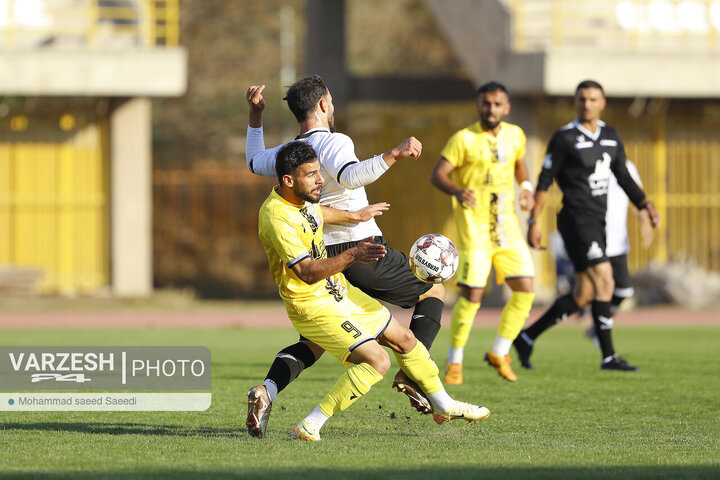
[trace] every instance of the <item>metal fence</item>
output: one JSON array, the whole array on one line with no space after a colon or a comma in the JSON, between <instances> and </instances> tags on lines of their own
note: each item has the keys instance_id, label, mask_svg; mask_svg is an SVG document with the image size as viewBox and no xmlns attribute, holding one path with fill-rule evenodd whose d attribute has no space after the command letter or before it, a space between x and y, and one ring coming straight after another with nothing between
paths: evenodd
<instances>
[{"instance_id":1,"label":"metal fence","mask_svg":"<svg viewBox=\"0 0 720 480\"><path fill-rule=\"evenodd\" d=\"M604 118L619 131L625 142L628 155L637 165L649 197L653 199L664 218L651 248L641 249L637 222L629 221L632 250L628 262L632 273L642 269L652 260L663 262L677 258L692 258L703 268L720 272L720 136L720 102L677 100L650 101L636 115L637 107L630 100L610 99ZM268 272L264 253L257 236L257 211L274 181L251 175L242 164L234 168L218 167L203 170L159 171L155 174L155 270L157 285L190 285L210 295L274 296L277 290ZM363 159L383 152L411 134L423 140L423 154L418 160L406 159L366 189L371 202L388 201L391 205L390 211L376 220L392 247L408 252L411 242L424 233L439 232L454 238L456 234L449 198L430 185L428 177L449 135L477 119L473 103L426 106L352 105L341 128L353 138L358 156ZM545 145L554 130L574 118L572 103L567 99L531 99L536 134L530 141L541 145L534 156L526 158L537 170L542 160ZM539 286L552 287L555 280L555 265L549 251L537 253ZM560 196L554 186L542 219L546 239L555 229L555 215L560 207Z\"/></svg>"},{"instance_id":2,"label":"metal fence","mask_svg":"<svg viewBox=\"0 0 720 480\"><path fill-rule=\"evenodd\" d=\"M191 169L159 170L154 172L153 223L154 268L155 285L159 287L192 288L204 297L238 297L261 298L277 295L277 287L270 276L266 257L257 232L259 208L276 182L250 174L245 166L232 167L215 165Z\"/></svg>"}]
</instances>

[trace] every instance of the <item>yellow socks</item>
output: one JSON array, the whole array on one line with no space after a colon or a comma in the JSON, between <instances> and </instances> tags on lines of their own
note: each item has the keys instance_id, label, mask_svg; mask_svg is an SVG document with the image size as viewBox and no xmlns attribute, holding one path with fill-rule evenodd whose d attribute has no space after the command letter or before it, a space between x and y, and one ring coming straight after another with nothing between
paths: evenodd
<instances>
[{"instance_id":1,"label":"yellow socks","mask_svg":"<svg viewBox=\"0 0 720 480\"><path fill-rule=\"evenodd\" d=\"M318 405L322 413L329 417L338 412L347 408L361 396L368 392L373 385L383 378L373 367L366 363L359 364L350 366L337 381L333 387Z\"/></svg>"},{"instance_id":2,"label":"yellow socks","mask_svg":"<svg viewBox=\"0 0 720 480\"><path fill-rule=\"evenodd\" d=\"M443 389L442 384L438 376L439 370L426 348L419 340L413 350L406 354L402 354L395 352L395 356L402 370L428 395L436 393Z\"/></svg>"},{"instance_id":3,"label":"yellow socks","mask_svg":"<svg viewBox=\"0 0 720 480\"><path fill-rule=\"evenodd\" d=\"M454 348L463 348L466 344L477 312L481 304L471 302L464 297L460 296L452 312L450 333L451 337L451 346Z\"/></svg>"},{"instance_id":4,"label":"yellow socks","mask_svg":"<svg viewBox=\"0 0 720 480\"><path fill-rule=\"evenodd\" d=\"M520 332L529 314L535 295L534 293L524 292L514 292L502 311L500 323L497 334L509 340L514 340Z\"/></svg>"}]
</instances>

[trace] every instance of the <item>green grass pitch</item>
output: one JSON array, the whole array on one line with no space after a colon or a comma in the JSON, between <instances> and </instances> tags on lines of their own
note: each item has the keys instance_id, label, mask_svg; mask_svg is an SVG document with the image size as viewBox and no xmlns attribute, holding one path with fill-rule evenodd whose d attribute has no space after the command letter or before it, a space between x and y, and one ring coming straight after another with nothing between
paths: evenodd
<instances>
[{"instance_id":1,"label":"green grass pitch","mask_svg":"<svg viewBox=\"0 0 720 480\"><path fill-rule=\"evenodd\" d=\"M274 405L266 440L248 438L245 426L247 388L261 381L276 351L298 338L292 329L5 330L1 333L3 345L205 345L213 354L213 404L207 412L0 412L0 478L26 479L35 478L99 479L106 478L250 479L453 478L618 478L720 478L720 327L625 327L620 325L615 334L618 350L643 368L638 373L600 372L599 355L577 326L565 326L546 333L536 347L534 372L515 367L520 379L515 385L504 381L481 360L495 333L491 328L474 329L466 353L464 386L448 386L448 391L458 399L480 403L490 408L492 417L475 425L457 420L441 426L410 409L406 398L390 389L392 372L348 410L331 419L322 430L322 442L308 443L290 440L289 430L314 407L343 370L335 359L327 356L281 393ZM444 328L431 351L442 369L449 335Z\"/></svg>"}]
</instances>

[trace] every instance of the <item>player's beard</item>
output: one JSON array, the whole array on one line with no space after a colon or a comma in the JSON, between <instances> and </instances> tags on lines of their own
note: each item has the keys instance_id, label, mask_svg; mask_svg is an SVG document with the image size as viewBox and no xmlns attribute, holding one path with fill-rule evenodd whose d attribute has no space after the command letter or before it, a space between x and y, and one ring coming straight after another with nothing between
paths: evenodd
<instances>
[{"instance_id":1,"label":"player's beard","mask_svg":"<svg viewBox=\"0 0 720 480\"><path fill-rule=\"evenodd\" d=\"M318 203L320 198L319 189L317 195L312 193L316 190L314 189L308 192L302 192L294 191L293 193L298 197L301 199L311 203Z\"/></svg>"},{"instance_id":2,"label":"player's beard","mask_svg":"<svg viewBox=\"0 0 720 480\"><path fill-rule=\"evenodd\" d=\"M484 127L488 130L492 130L498 126L501 122L502 121L497 121L492 123L490 122L485 118L481 118L481 122Z\"/></svg>"},{"instance_id":3,"label":"player's beard","mask_svg":"<svg viewBox=\"0 0 720 480\"><path fill-rule=\"evenodd\" d=\"M328 126L329 130L331 133L335 133L336 131L335 125L334 122L334 115L332 116L330 116L328 120Z\"/></svg>"}]
</instances>

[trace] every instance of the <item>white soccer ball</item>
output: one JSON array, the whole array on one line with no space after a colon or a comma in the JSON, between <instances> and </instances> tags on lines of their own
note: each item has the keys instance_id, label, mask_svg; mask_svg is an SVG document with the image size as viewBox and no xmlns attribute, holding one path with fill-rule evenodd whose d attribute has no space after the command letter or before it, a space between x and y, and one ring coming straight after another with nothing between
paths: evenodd
<instances>
[{"instance_id":1,"label":"white soccer ball","mask_svg":"<svg viewBox=\"0 0 720 480\"><path fill-rule=\"evenodd\" d=\"M411 247L409 259L410 266L417 278L426 283L442 283L450 279L455 273L458 267L459 261L459 257L458 252L454 244L445 236L438 234L428 234L419 238Z\"/></svg>"}]
</instances>

